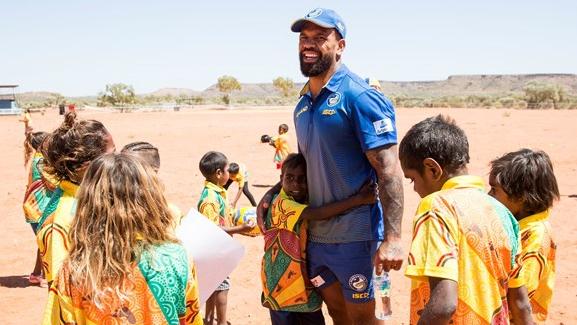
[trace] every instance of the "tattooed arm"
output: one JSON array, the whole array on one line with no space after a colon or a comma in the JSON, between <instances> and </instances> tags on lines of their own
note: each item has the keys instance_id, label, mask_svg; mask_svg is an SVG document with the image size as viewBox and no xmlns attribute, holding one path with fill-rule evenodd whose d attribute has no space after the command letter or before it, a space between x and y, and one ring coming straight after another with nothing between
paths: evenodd
<instances>
[{"instance_id":1,"label":"tattooed arm","mask_svg":"<svg viewBox=\"0 0 577 325\"><path fill-rule=\"evenodd\" d=\"M399 270L402 264L404 258L401 240L401 230L403 210L403 202L404 198L403 194L402 177L398 160L397 145L388 145L367 151L366 155L370 163L376 172L378 180L378 184L379 198L383 208L383 216L385 231L385 237L383 242L378 249L374 259L374 264L379 274L382 270L387 271L391 269Z\"/></svg>"}]
</instances>

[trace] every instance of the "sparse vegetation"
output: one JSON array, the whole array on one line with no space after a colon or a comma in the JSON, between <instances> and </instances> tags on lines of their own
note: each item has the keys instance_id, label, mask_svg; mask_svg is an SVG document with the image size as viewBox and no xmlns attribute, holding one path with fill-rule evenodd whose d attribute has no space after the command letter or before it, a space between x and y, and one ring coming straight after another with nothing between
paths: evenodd
<instances>
[{"instance_id":1,"label":"sparse vegetation","mask_svg":"<svg viewBox=\"0 0 577 325\"><path fill-rule=\"evenodd\" d=\"M273 80L273 86L277 89L282 93L284 97L288 97L290 95L294 88L294 82L289 78L277 77L277 78Z\"/></svg>"},{"instance_id":2,"label":"sparse vegetation","mask_svg":"<svg viewBox=\"0 0 577 325\"><path fill-rule=\"evenodd\" d=\"M121 83L114 84L110 84L106 85L105 91L100 93L98 97L98 106L110 106L119 107L122 113L126 108L130 108L128 106L136 103L136 97L135 92L132 86Z\"/></svg>"},{"instance_id":3,"label":"sparse vegetation","mask_svg":"<svg viewBox=\"0 0 577 325\"><path fill-rule=\"evenodd\" d=\"M218 78L217 85L218 90L224 94L222 98L223 102L227 105L230 105L231 101L230 97L232 92L236 90L241 90L241 86L237 79L231 76L229 76L225 75Z\"/></svg>"}]
</instances>

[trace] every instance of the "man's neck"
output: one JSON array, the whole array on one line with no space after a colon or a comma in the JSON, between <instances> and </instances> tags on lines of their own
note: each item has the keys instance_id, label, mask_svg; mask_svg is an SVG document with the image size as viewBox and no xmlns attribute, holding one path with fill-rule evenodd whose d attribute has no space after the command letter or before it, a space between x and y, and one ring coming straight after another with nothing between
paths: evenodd
<instances>
[{"instance_id":1,"label":"man's neck","mask_svg":"<svg viewBox=\"0 0 577 325\"><path fill-rule=\"evenodd\" d=\"M313 99L316 99L322 89L329 81L340 66L340 62L338 62L333 65L326 71L322 74L314 77L309 77L309 89L311 93Z\"/></svg>"}]
</instances>

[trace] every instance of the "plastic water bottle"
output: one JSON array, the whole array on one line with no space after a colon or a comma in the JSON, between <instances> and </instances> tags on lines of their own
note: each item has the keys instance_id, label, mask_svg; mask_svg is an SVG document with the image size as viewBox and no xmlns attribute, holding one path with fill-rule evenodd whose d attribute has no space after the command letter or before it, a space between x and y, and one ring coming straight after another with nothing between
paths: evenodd
<instances>
[{"instance_id":1,"label":"plastic water bottle","mask_svg":"<svg viewBox=\"0 0 577 325\"><path fill-rule=\"evenodd\" d=\"M390 278L388 273L383 271L380 275L376 275L375 271L373 271L373 286L375 301L375 315L377 319L382 320L386 320L391 318L392 313L390 299L390 293L391 283Z\"/></svg>"}]
</instances>

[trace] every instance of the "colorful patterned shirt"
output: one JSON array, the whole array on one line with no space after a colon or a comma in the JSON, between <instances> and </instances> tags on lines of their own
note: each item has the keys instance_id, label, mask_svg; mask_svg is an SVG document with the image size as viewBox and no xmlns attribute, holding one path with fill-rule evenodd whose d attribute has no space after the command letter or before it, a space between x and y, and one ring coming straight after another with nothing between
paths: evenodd
<instances>
[{"instance_id":1,"label":"colorful patterned shirt","mask_svg":"<svg viewBox=\"0 0 577 325\"><path fill-rule=\"evenodd\" d=\"M541 322L546 320L552 297L555 279L555 258L556 246L552 234L551 226L548 220L550 214L549 210L524 218L519 221L521 236L522 249L519 255L520 261L520 268L518 273L514 274L509 283L510 287L515 288L525 285L528 291L534 318Z\"/></svg>"},{"instance_id":2,"label":"colorful patterned shirt","mask_svg":"<svg viewBox=\"0 0 577 325\"><path fill-rule=\"evenodd\" d=\"M70 245L68 235L71 224L75 215L76 205L77 201L75 197L78 185L68 181L62 181L53 194L38 224L37 241L42 261L42 266L44 273L46 279L49 283L53 281L64 260L68 255Z\"/></svg>"},{"instance_id":3,"label":"colorful patterned shirt","mask_svg":"<svg viewBox=\"0 0 577 325\"><path fill-rule=\"evenodd\" d=\"M272 310L277 310L297 312L311 312L321 309L322 300L313 288L306 271L306 243L307 239L306 222L300 219L301 214L307 205L296 202L282 190L273 200L271 208L264 222L264 237L265 243L261 269L261 274L263 289L261 301L264 306Z\"/></svg>"},{"instance_id":4,"label":"colorful patterned shirt","mask_svg":"<svg viewBox=\"0 0 577 325\"><path fill-rule=\"evenodd\" d=\"M519 242L518 233L518 224L509 211L499 202L485 193L483 179L473 176L458 176L448 180L440 190L422 199L417 210L413 225L413 236L405 274L412 279L410 324L417 324L422 312L430 298L429 277L454 280L458 285L458 299L457 308L451 320L451 324L490 324L494 325L509 324L507 301L508 280L513 268Z\"/></svg>"},{"instance_id":5,"label":"colorful patterned shirt","mask_svg":"<svg viewBox=\"0 0 577 325\"><path fill-rule=\"evenodd\" d=\"M53 193L57 187L59 182L54 178L42 171L43 157L40 153L36 153L34 156L30 167L29 180L28 186L24 197L23 208L26 222L31 223L37 223L41 218L45 209L49 202Z\"/></svg>"},{"instance_id":6,"label":"colorful patterned shirt","mask_svg":"<svg viewBox=\"0 0 577 325\"><path fill-rule=\"evenodd\" d=\"M198 204L198 211L218 226L227 226L231 224L231 213L227 199L227 193L226 189L211 182L205 180L205 186L201 194Z\"/></svg>"},{"instance_id":7,"label":"colorful patterned shirt","mask_svg":"<svg viewBox=\"0 0 577 325\"><path fill-rule=\"evenodd\" d=\"M176 325L185 324L202 325L202 318L199 311L200 307L197 278L194 264L189 259L184 248L178 244L169 243L157 246L143 253L137 265L135 264L130 272L130 277L134 285L133 291L127 294L127 300L122 303L113 299L107 300L100 309L89 299L90 295L72 283L69 265L65 263L50 289L49 296L44 316L43 324L113 324L167 324Z\"/></svg>"}]
</instances>

